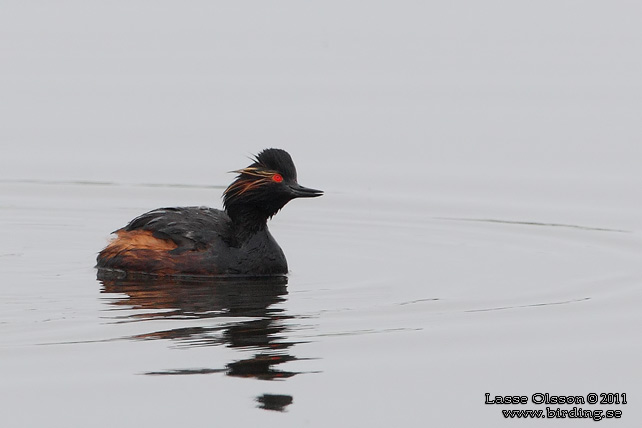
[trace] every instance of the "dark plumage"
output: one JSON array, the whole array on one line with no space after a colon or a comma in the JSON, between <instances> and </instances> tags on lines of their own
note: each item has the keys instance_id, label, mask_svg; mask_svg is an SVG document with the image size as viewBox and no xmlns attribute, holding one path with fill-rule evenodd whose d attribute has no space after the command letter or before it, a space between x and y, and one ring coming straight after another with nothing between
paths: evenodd
<instances>
[{"instance_id":1,"label":"dark plumage","mask_svg":"<svg viewBox=\"0 0 642 428\"><path fill-rule=\"evenodd\" d=\"M267 229L267 220L277 213L286 203L295 198L320 196L324 192L303 187L297 183L296 169L289 153L279 149L267 149L258 154L251 166L234 172L240 173L224 193L224 211L206 207L159 208L133 219L127 226L116 231L117 237L98 255L96 267L133 273L144 273L162 275L274 275L287 273L287 263L283 252Z\"/></svg>"}]
</instances>

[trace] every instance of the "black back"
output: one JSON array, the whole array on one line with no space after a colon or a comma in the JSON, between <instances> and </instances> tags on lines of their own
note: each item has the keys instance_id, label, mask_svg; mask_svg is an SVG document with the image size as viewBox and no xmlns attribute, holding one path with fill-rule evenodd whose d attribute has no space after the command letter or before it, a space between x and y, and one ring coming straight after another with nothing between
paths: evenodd
<instances>
[{"instance_id":1,"label":"black back","mask_svg":"<svg viewBox=\"0 0 642 428\"><path fill-rule=\"evenodd\" d=\"M228 245L233 247L238 245L230 219L224 211L206 207L170 207L153 210L134 219L124 228L126 231L141 230L151 231L155 237L174 241L179 246L172 252L179 253L194 250L202 250L210 246L215 242L222 241Z\"/></svg>"}]
</instances>

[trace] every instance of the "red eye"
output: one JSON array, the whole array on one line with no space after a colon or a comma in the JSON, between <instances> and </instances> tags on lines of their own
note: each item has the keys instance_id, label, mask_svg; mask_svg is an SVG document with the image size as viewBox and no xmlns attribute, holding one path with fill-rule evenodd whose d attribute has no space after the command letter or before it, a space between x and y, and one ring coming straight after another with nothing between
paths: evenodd
<instances>
[{"instance_id":1,"label":"red eye","mask_svg":"<svg viewBox=\"0 0 642 428\"><path fill-rule=\"evenodd\" d=\"M283 181L283 177L279 174L277 173L272 176L272 180L278 183L282 182Z\"/></svg>"}]
</instances>

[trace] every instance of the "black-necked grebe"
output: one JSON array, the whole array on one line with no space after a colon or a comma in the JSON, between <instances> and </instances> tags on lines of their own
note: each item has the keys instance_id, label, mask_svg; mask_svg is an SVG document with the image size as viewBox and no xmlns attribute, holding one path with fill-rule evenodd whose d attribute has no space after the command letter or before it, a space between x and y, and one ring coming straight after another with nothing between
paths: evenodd
<instances>
[{"instance_id":1,"label":"black-necked grebe","mask_svg":"<svg viewBox=\"0 0 642 428\"><path fill-rule=\"evenodd\" d=\"M317 197L323 195L322 191L303 187L298 184L295 166L289 154L282 149L266 149L257 155L251 165L235 172L239 173L236 179L224 192L224 210L202 207L181 207L156 209L134 219L125 227L114 232L118 236L97 256L97 267L131 273L142 273L162 275L273 275L288 273L287 263L283 252L268 230L266 221L276 214L290 200L301 197Z\"/></svg>"}]
</instances>

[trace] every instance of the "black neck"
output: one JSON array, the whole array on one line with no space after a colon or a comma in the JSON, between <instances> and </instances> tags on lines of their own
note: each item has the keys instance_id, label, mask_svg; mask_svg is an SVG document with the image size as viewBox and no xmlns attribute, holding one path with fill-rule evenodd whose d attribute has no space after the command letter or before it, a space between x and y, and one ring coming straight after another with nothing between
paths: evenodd
<instances>
[{"instance_id":1,"label":"black neck","mask_svg":"<svg viewBox=\"0 0 642 428\"><path fill-rule=\"evenodd\" d=\"M226 211L233 223L237 236L240 240L244 240L250 237L250 236L267 228L267 221L270 216L259 210L248 207L238 207L233 206L227 207Z\"/></svg>"}]
</instances>

